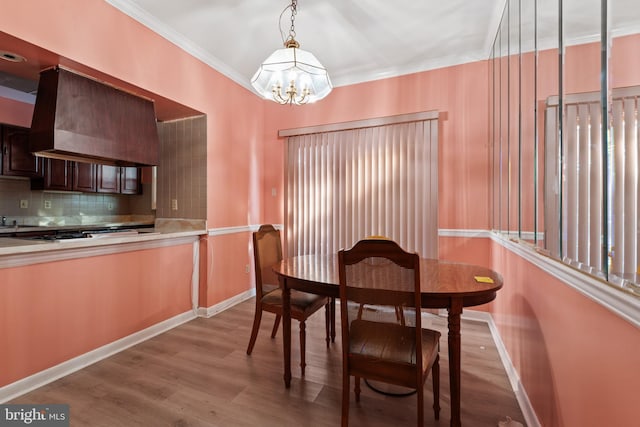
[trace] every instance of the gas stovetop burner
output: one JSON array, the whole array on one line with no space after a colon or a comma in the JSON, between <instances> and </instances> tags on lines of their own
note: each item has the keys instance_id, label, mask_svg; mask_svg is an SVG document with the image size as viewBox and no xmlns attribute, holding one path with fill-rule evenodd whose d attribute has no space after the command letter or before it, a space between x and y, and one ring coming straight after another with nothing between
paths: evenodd
<instances>
[{"instance_id":1,"label":"gas stovetop burner","mask_svg":"<svg viewBox=\"0 0 640 427\"><path fill-rule=\"evenodd\" d=\"M82 232L78 231L72 232L59 232L55 234L49 235L38 236L30 237L30 239L37 240L59 240L74 239L85 238L88 236Z\"/></svg>"}]
</instances>

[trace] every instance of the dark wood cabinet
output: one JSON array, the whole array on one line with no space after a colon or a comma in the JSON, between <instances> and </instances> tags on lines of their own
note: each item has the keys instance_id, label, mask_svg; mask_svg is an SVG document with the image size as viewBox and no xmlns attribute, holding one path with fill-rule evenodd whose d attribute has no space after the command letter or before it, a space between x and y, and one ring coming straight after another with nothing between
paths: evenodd
<instances>
[{"instance_id":1,"label":"dark wood cabinet","mask_svg":"<svg viewBox=\"0 0 640 427\"><path fill-rule=\"evenodd\" d=\"M73 162L74 166L73 183L72 187L74 191L91 192L96 192L97 188L97 179L96 172L98 165L87 163Z\"/></svg>"},{"instance_id":2,"label":"dark wood cabinet","mask_svg":"<svg viewBox=\"0 0 640 427\"><path fill-rule=\"evenodd\" d=\"M103 193L134 194L140 194L140 172L138 167L119 167L104 165L97 166L97 191Z\"/></svg>"},{"instance_id":3,"label":"dark wood cabinet","mask_svg":"<svg viewBox=\"0 0 640 427\"><path fill-rule=\"evenodd\" d=\"M115 194L141 194L140 171L138 167L121 167L78 162L55 159L44 159L44 174L42 178L32 179L31 184L32 189L46 190L92 192Z\"/></svg>"},{"instance_id":4,"label":"dark wood cabinet","mask_svg":"<svg viewBox=\"0 0 640 427\"><path fill-rule=\"evenodd\" d=\"M121 193L121 174L120 167L84 163L54 159L45 159L44 166L44 178L40 179L32 180L32 189L38 189L64 191L95 192L116 194ZM127 192L126 194L138 194L133 192ZM129 186L139 186L133 183Z\"/></svg>"},{"instance_id":5,"label":"dark wood cabinet","mask_svg":"<svg viewBox=\"0 0 640 427\"><path fill-rule=\"evenodd\" d=\"M29 135L29 129L15 126L5 125L0 125L1 141L2 175L11 176L36 177L42 177L42 167L43 163L42 159L35 156L29 151L28 141Z\"/></svg>"},{"instance_id":6,"label":"dark wood cabinet","mask_svg":"<svg viewBox=\"0 0 640 427\"><path fill-rule=\"evenodd\" d=\"M97 168L97 191L103 193L136 194L140 194L140 175L139 168L135 167L119 167L104 165L99 165Z\"/></svg>"},{"instance_id":7,"label":"dark wood cabinet","mask_svg":"<svg viewBox=\"0 0 640 427\"><path fill-rule=\"evenodd\" d=\"M17 126L0 124L0 175L28 177L32 178L31 189L44 190L94 192L117 194L141 194L141 172L139 167L121 167L36 157L29 150L29 129Z\"/></svg>"},{"instance_id":8,"label":"dark wood cabinet","mask_svg":"<svg viewBox=\"0 0 640 427\"><path fill-rule=\"evenodd\" d=\"M120 193L125 194L141 194L141 172L139 168L135 167L121 167L121 184Z\"/></svg>"},{"instance_id":9,"label":"dark wood cabinet","mask_svg":"<svg viewBox=\"0 0 640 427\"><path fill-rule=\"evenodd\" d=\"M120 167L105 165L99 165L97 169L97 191L103 193L120 193L120 188L121 178Z\"/></svg>"},{"instance_id":10,"label":"dark wood cabinet","mask_svg":"<svg viewBox=\"0 0 640 427\"><path fill-rule=\"evenodd\" d=\"M69 191L73 190L73 182L72 178L73 172L73 162L64 160L54 159L48 159L44 159L44 176L42 189L50 190Z\"/></svg>"},{"instance_id":11,"label":"dark wood cabinet","mask_svg":"<svg viewBox=\"0 0 640 427\"><path fill-rule=\"evenodd\" d=\"M71 191L92 192L96 192L96 165L87 163L80 163L57 159L44 159L44 176L42 179L32 180L32 189L38 189L62 191Z\"/></svg>"}]
</instances>

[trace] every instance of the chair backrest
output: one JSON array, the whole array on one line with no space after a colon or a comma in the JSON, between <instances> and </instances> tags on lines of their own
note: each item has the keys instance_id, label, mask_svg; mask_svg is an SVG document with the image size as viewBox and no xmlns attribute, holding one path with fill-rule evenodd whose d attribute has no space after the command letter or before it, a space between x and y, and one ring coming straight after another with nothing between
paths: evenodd
<instances>
[{"instance_id":1,"label":"chair backrest","mask_svg":"<svg viewBox=\"0 0 640 427\"><path fill-rule=\"evenodd\" d=\"M378 239L366 239L358 242L352 249L338 251L340 291L343 349L349 349L351 322L356 319L387 323L400 323L415 327L417 348L421 349L420 280L419 255L406 252L396 243L390 240ZM421 364L421 357L418 357L417 363Z\"/></svg>"},{"instance_id":2,"label":"chair backrest","mask_svg":"<svg viewBox=\"0 0 640 427\"><path fill-rule=\"evenodd\" d=\"M280 231L274 228L272 224L260 225L259 230L253 233L253 242L254 262L256 281L256 297L261 298L263 294L278 286L278 280L277 275L272 271L272 266L282 260L282 251Z\"/></svg>"}]
</instances>

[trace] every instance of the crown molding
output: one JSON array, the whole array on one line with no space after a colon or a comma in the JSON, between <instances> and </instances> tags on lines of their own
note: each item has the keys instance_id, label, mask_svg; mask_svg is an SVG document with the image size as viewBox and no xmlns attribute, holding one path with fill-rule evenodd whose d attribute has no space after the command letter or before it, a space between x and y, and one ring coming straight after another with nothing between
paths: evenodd
<instances>
[{"instance_id":1,"label":"crown molding","mask_svg":"<svg viewBox=\"0 0 640 427\"><path fill-rule=\"evenodd\" d=\"M250 80L239 73L227 64L209 53L180 33L174 30L139 6L129 0L104 0L109 4L158 34L170 42L211 67L222 74L253 93L255 92L251 85ZM331 74L332 86L337 87L396 77L458 65L471 62L486 60L489 56L483 49L475 53L464 55L454 55L438 58L428 58L423 61L417 61L411 64L403 65L402 68L391 67L385 70L370 71L362 70L350 70L337 74Z\"/></svg>"},{"instance_id":2,"label":"crown molding","mask_svg":"<svg viewBox=\"0 0 640 427\"><path fill-rule=\"evenodd\" d=\"M129 0L104 0L109 4L153 31L173 44L211 67L238 84L254 93L256 93L251 86L250 81L216 57L210 54L185 36L169 27L169 26L152 15L145 10Z\"/></svg>"}]
</instances>

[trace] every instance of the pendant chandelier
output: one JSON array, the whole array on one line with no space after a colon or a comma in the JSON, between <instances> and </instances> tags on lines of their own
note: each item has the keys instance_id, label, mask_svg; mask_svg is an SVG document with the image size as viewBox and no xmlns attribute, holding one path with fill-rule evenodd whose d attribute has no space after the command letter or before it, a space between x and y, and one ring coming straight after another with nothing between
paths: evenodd
<instances>
[{"instance_id":1,"label":"pendant chandelier","mask_svg":"<svg viewBox=\"0 0 640 427\"><path fill-rule=\"evenodd\" d=\"M274 101L280 104L301 105L315 102L327 96L332 91L332 85L326 70L313 54L299 48L299 44L295 39L295 31L294 22L297 11L297 0L292 0L291 5L287 6L281 14L280 19L287 9L291 9L291 24L288 37L283 42L284 48L278 49L263 62L252 78L251 83L257 92L266 99Z\"/></svg>"}]
</instances>

